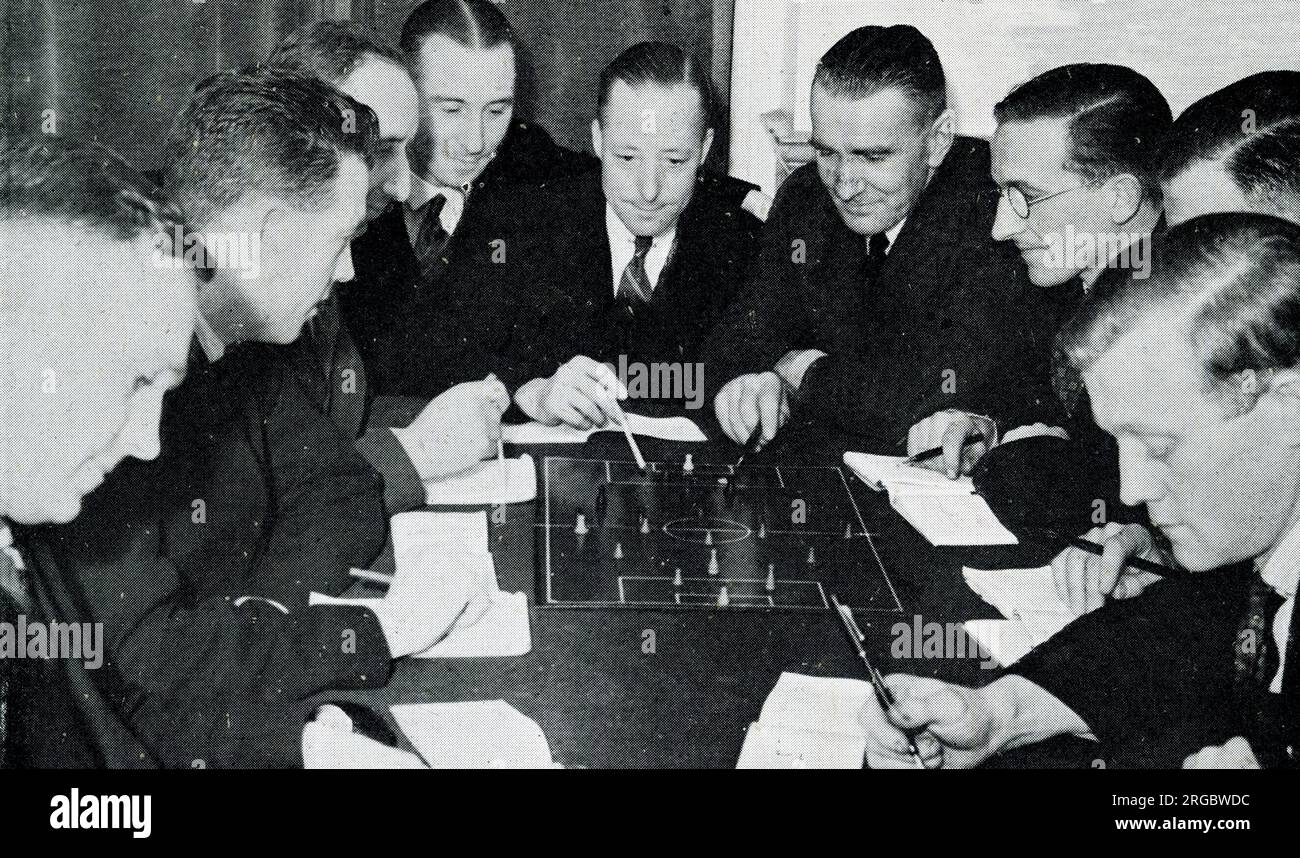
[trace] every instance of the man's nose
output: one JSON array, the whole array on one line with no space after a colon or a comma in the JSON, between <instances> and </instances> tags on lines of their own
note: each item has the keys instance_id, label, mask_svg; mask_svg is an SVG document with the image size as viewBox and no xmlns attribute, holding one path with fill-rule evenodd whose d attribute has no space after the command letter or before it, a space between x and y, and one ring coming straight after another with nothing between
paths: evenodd
<instances>
[{"instance_id":1,"label":"man's nose","mask_svg":"<svg viewBox=\"0 0 1300 858\"><path fill-rule=\"evenodd\" d=\"M485 119L481 116L466 121L459 136L459 142L467 155L478 155L484 151L486 138Z\"/></svg>"},{"instance_id":2,"label":"man's nose","mask_svg":"<svg viewBox=\"0 0 1300 858\"><path fill-rule=\"evenodd\" d=\"M159 428L163 395L163 391L154 385L141 391L131 404L127 422L119 436L120 449L122 457L129 456L145 461L156 459L160 453L160 439ZM113 464L121 459L115 457Z\"/></svg>"},{"instance_id":3,"label":"man's nose","mask_svg":"<svg viewBox=\"0 0 1300 858\"><path fill-rule=\"evenodd\" d=\"M638 179L638 191L645 202L652 203L656 201L662 185L657 166L652 164L647 164L642 169Z\"/></svg>"},{"instance_id":4,"label":"man's nose","mask_svg":"<svg viewBox=\"0 0 1300 858\"><path fill-rule=\"evenodd\" d=\"M1136 506L1161 500L1165 494L1163 483L1156 475L1146 451L1136 442L1127 442L1121 441L1119 445L1119 455L1121 486L1121 499L1125 505Z\"/></svg>"},{"instance_id":5,"label":"man's nose","mask_svg":"<svg viewBox=\"0 0 1300 858\"><path fill-rule=\"evenodd\" d=\"M995 217L991 233L992 238L996 241L1006 241L1023 231L1027 225L1027 221L1014 212L1005 194L1000 194Z\"/></svg>"}]
</instances>

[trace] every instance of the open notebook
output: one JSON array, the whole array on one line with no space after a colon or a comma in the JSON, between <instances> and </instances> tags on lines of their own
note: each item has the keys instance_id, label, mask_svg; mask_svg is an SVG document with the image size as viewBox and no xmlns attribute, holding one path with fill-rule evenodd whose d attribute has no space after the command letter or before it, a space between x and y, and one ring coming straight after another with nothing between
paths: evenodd
<instances>
[{"instance_id":1,"label":"open notebook","mask_svg":"<svg viewBox=\"0 0 1300 858\"><path fill-rule=\"evenodd\" d=\"M748 728L737 765L738 769L844 768L857 769L862 767L866 746L866 735L859 716L873 690L868 682L853 679L813 677L784 671L765 702L758 720Z\"/></svg>"},{"instance_id":2,"label":"open notebook","mask_svg":"<svg viewBox=\"0 0 1300 858\"><path fill-rule=\"evenodd\" d=\"M1076 618L1057 594L1050 566L1031 569L982 570L963 568L963 577L973 591L1007 618L1003 620L972 620L964 624L965 629L999 665L1006 666L1016 662L1032 649L1050 638Z\"/></svg>"},{"instance_id":3,"label":"open notebook","mask_svg":"<svg viewBox=\"0 0 1300 858\"><path fill-rule=\"evenodd\" d=\"M938 472L908 464L903 457L846 452L842 460L861 479L875 490L888 492L891 505L934 546L950 546L1015 545L1019 541L996 517L983 498L976 494L970 477L963 477L953 480Z\"/></svg>"},{"instance_id":4,"label":"open notebook","mask_svg":"<svg viewBox=\"0 0 1300 858\"><path fill-rule=\"evenodd\" d=\"M546 737L538 724L502 700L394 705L391 710L397 724L424 761L432 768L480 769L489 768L556 768Z\"/></svg>"},{"instance_id":5,"label":"open notebook","mask_svg":"<svg viewBox=\"0 0 1300 858\"><path fill-rule=\"evenodd\" d=\"M615 425L579 430L562 424L554 427L535 422L502 426L502 437L505 442L513 444L550 444L583 443L597 432L622 432L621 426ZM633 434L680 442L703 442L708 439L695 423L683 416L655 418L625 412L628 419L629 427Z\"/></svg>"}]
</instances>

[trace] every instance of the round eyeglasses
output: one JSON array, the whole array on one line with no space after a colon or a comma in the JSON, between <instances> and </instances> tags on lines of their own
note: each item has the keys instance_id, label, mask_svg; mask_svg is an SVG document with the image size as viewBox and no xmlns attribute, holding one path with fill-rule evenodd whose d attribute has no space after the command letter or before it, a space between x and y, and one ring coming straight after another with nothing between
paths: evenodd
<instances>
[{"instance_id":1,"label":"round eyeglasses","mask_svg":"<svg viewBox=\"0 0 1300 858\"><path fill-rule=\"evenodd\" d=\"M1027 198L1019 188L1014 186L1009 186L1001 189L1001 195L1006 199L1012 210L1017 216L1023 219L1027 218L1033 206L1071 192L1093 186L1089 183L1046 194L1032 199Z\"/></svg>"}]
</instances>

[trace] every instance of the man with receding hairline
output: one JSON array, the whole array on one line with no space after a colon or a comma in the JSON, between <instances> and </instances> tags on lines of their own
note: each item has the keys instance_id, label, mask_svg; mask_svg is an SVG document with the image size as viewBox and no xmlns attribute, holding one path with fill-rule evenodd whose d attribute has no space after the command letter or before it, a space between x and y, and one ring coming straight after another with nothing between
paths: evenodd
<instances>
[{"instance_id":1,"label":"man with receding hairline","mask_svg":"<svg viewBox=\"0 0 1300 858\"><path fill-rule=\"evenodd\" d=\"M817 66L811 93L812 140L817 162L799 168L783 183L769 217L755 274L711 337L705 361L705 379L721 429L734 442L770 441L789 417L857 436L863 446L881 454L901 449L913 422L942 408L970 406L1013 394L1047 370L1047 344L1060 308L1028 285L1021 260L989 236L997 203L985 142L955 135L940 59L927 38L911 26L858 27L830 48Z\"/></svg>"}]
</instances>

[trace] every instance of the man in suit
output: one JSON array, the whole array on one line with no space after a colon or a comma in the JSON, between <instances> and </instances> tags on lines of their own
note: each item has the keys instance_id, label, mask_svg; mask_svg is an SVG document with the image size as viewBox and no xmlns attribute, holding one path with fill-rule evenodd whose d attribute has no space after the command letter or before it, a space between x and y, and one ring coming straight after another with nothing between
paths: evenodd
<instances>
[{"instance_id":1,"label":"man in suit","mask_svg":"<svg viewBox=\"0 0 1300 858\"><path fill-rule=\"evenodd\" d=\"M0 619L13 624L22 615L35 622L84 622L84 614L66 609L61 582L30 563L19 525L68 522L78 515L82 500L126 457L151 460L159 454L159 421L163 395L183 378L196 301L190 272L155 263L172 252L155 238L169 235L178 217L149 183L104 147L46 136L41 139L0 139L0 269L0 366L5 367L5 418L0 437ZM63 658L19 660L12 650L0 654L0 766L133 764L140 748L91 679L92 653L65 653Z\"/></svg>"},{"instance_id":2,"label":"man in suit","mask_svg":"<svg viewBox=\"0 0 1300 858\"><path fill-rule=\"evenodd\" d=\"M1176 120L1160 166L1160 180L1164 189L1166 216L1172 225L1201 214L1222 211L1253 211L1271 214L1300 222L1300 72L1278 70L1254 74L1202 98L1187 108Z\"/></svg>"},{"instance_id":3,"label":"man in suit","mask_svg":"<svg viewBox=\"0 0 1300 858\"><path fill-rule=\"evenodd\" d=\"M548 305L528 315L540 328L516 335L517 345L542 354L529 362L528 370L544 373L520 385L514 401L527 416L545 423L587 428L618 418L617 392L621 382L633 396L660 399L655 405L673 409L699 409L704 401L696 370L703 341L738 289L757 248L758 219L699 180L699 171L713 141L712 99L705 71L678 47L657 41L634 45L609 64L600 77L598 118L592 122L593 145L601 158L601 171L541 190L517 219L517 238L507 238L508 257L488 272L524 283ZM667 384L647 384L648 378L669 380ZM503 374L514 377L518 370L502 367Z\"/></svg>"},{"instance_id":4,"label":"man in suit","mask_svg":"<svg viewBox=\"0 0 1300 858\"><path fill-rule=\"evenodd\" d=\"M1102 754L1128 765L1216 767L1296 766L1300 739L1300 630L1294 605L1300 557L1300 348L1294 321L1300 313L1300 226L1268 215L1229 213L1195 217L1156 239L1152 277L1119 267L1106 270L1059 340L1072 364L1083 374L1098 422L1118 440L1124 500L1145 506L1191 578L1154 583L1140 599L1114 601L1077 620L983 688L971 689L899 674L886 679L899 703L885 714L872 702L864 712L872 767L909 763L902 730L921 730L917 745L927 767L976 765L998 751L1057 735L1090 734L1100 740Z\"/></svg>"},{"instance_id":5,"label":"man in suit","mask_svg":"<svg viewBox=\"0 0 1300 858\"><path fill-rule=\"evenodd\" d=\"M308 322L303 335L284 350L304 388L346 434L356 439L356 447L383 478L385 507L390 515L424 504L426 483L457 473L495 452L494 438L474 416L482 385L458 385L430 401L376 397L364 362L342 317L337 295L331 295ZM412 180L405 151L418 129L418 97L400 50L350 22L322 21L291 34L272 52L267 65L314 75L375 112L379 139L370 173L365 219L367 226L408 199Z\"/></svg>"},{"instance_id":6,"label":"man in suit","mask_svg":"<svg viewBox=\"0 0 1300 858\"><path fill-rule=\"evenodd\" d=\"M985 408L1048 371L1046 344L1059 309L1054 296L1031 289L1017 255L989 237L996 206L986 143L954 135L940 60L926 37L910 26L868 26L847 34L822 57L812 84L811 115L816 162L796 170L782 186L767 223L756 274L712 336L704 367L721 429L733 441L746 444L755 433L770 441L793 408L806 420L860 436L864 445L880 452L901 448L911 424L943 407ZM1009 384L1007 371L1020 373Z\"/></svg>"},{"instance_id":7,"label":"man in suit","mask_svg":"<svg viewBox=\"0 0 1300 858\"><path fill-rule=\"evenodd\" d=\"M497 357L508 352L514 324L525 306L518 287L498 279L499 290L482 292L465 287L475 269L499 263L503 226L533 187L590 172L598 165L593 156L559 147L545 130L515 114L518 38L497 4L484 0L427 0L414 7L403 26L400 43L419 95L420 127L408 151L412 172L410 198L379 216L354 245L358 285L342 294L343 317L357 342L378 394L429 398L458 382L481 378ZM753 210L763 211L763 198L754 186L726 177L707 178Z\"/></svg>"},{"instance_id":8,"label":"man in suit","mask_svg":"<svg viewBox=\"0 0 1300 858\"><path fill-rule=\"evenodd\" d=\"M310 696L326 690L378 686L386 680L391 657L424 649L450 626L486 587L484 581L410 579L396 583L379 607L307 606L311 589L335 595L347 585L349 567L369 564L385 542L384 510L376 474L266 347L291 343L337 281L350 278L349 244L363 221L375 132L373 112L312 77L265 69L220 74L201 84L175 123L168 145L167 186L195 231L181 236L187 258L200 262L199 313L187 380L166 400L162 423L163 453L156 462L120 469L89 499L82 517L31 542L38 563L61 577L104 629L109 676L121 678L115 703L156 762L163 766L289 766L302 761L301 737ZM485 394L475 406L482 424L498 421L502 408Z\"/></svg>"}]
</instances>

